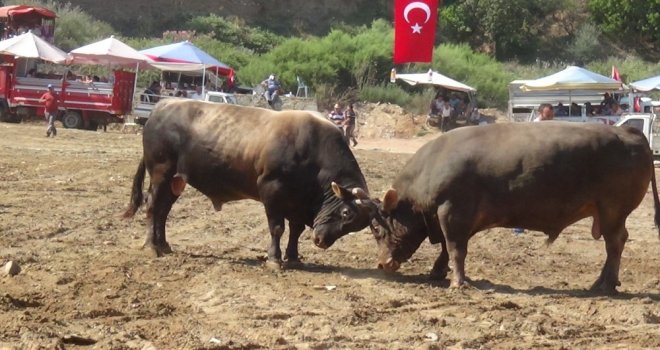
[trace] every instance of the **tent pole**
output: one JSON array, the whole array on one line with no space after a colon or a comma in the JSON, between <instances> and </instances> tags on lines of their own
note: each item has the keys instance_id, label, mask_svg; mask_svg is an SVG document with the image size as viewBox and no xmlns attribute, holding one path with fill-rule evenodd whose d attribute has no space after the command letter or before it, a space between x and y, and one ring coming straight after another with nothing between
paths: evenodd
<instances>
[{"instance_id":1,"label":"tent pole","mask_svg":"<svg viewBox=\"0 0 660 350\"><path fill-rule=\"evenodd\" d=\"M133 98L134 98L137 92L138 72L139 74L139 63L136 63L136 70L134 80L134 85Z\"/></svg>"},{"instance_id":2,"label":"tent pole","mask_svg":"<svg viewBox=\"0 0 660 350\"><path fill-rule=\"evenodd\" d=\"M203 66L202 89L202 96L206 95L205 94L205 79L206 75L205 77L206 68L207 67Z\"/></svg>"}]
</instances>

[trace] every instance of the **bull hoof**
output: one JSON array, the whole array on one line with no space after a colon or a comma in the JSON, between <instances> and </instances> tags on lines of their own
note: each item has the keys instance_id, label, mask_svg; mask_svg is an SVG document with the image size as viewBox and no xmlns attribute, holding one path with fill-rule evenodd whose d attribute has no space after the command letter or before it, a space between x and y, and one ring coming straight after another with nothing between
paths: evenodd
<instances>
[{"instance_id":1,"label":"bull hoof","mask_svg":"<svg viewBox=\"0 0 660 350\"><path fill-rule=\"evenodd\" d=\"M301 269L305 266L304 265L300 260L285 260L283 264L283 268L286 269L292 269L294 270Z\"/></svg>"},{"instance_id":2,"label":"bull hoof","mask_svg":"<svg viewBox=\"0 0 660 350\"><path fill-rule=\"evenodd\" d=\"M455 289L468 289L473 287L467 282L468 281L463 280L453 280L450 284L450 288Z\"/></svg>"},{"instance_id":3,"label":"bull hoof","mask_svg":"<svg viewBox=\"0 0 660 350\"><path fill-rule=\"evenodd\" d=\"M591 286L590 291L598 294L613 295L617 294L618 292L616 289L616 287L621 285L620 281L613 282L605 281L599 278L595 283Z\"/></svg>"},{"instance_id":4,"label":"bull hoof","mask_svg":"<svg viewBox=\"0 0 660 350\"><path fill-rule=\"evenodd\" d=\"M161 257L165 255L165 254L169 254L173 253L172 249L168 243L166 243L163 245L154 245L150 243L144 243L143 248L148 250L150 256L155 257Z\"/></svg>"},{"instance_id":5,"label":"bull hoof","mask_svg":"<svg viewBox=\"0 0 660 350\"><path fill-rule=\"evenodd\" d=\"M160 249L163 254L171 254L174 252L169 244L169 243L166 242L160 246Z\"/></svg>"},{"instance_id":6,"label":"bull hoof","mask_svg":"<svg viewBox=\"0 0 660 350\"><path fill-rule=\"evenodd\" d=\"M429 275L429 279L433 281L441 281L446 279L447 275L450 270L448 267L447 267L439 271L433 270L432 270Z\"/></svg>"},{"instance_id":7,"label":"bull hoof","mask_svg":"<svg viewBox=\"0 0 660 350\"><path fill-rule=\"evenodd\" d=\"M282 265L281 261L267 260L265 263L266 268L278 271L282 269Z\"/></svg>"}]
</instances>

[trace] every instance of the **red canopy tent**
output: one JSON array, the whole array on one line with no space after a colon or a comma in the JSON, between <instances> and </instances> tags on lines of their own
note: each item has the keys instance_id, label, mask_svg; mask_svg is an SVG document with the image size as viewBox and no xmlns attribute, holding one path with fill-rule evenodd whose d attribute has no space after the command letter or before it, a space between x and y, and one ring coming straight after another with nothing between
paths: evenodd
<instances>
[{"instance_id":1,"label":"red canopy tent","mask_svg":"<svg viewBox=\"0 0 660 350\"><path fill-rule=\"evenodd\" d=\"M2 39L6 39L30 31L51 43L54 43L54 21L57 16L55 12L43 7L23 5L14 5L10 6L0 7L0 12L1 32Z\"/></svg>"},{"instance_id":2,"label":"red canopy tent","mask_svg":"<svg viewBox=\"0 0 660 350\"><path fill-rule=\"evenodd\" d=\"M46 18L53 19L57 17L55 12L48 9L42 7L22 5L12 5L8 6L0 7L0 18L15 17L17 16L22 17L32 16L42 18Z\"/></svg>"}]
</instances>

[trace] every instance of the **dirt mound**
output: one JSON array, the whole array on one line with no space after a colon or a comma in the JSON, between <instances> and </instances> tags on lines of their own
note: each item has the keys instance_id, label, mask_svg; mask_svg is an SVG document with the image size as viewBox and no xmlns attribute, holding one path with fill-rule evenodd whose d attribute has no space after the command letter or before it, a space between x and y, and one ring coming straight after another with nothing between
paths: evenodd
<instances>
[{"instance_id":1,"label":"dirt mound","mask_svg":"<svg viewBox=\"0 0 660 350\"><path fill-rule=\"evenodd\" d=\"M416 115L407 112L398 105L390 104L383 104L365 103L356 105L356 111L358 114L358 133L361 138L382 138L386 139L397 138L410 138L432 132L425 126L426 116Z\"/></svg>"}]
</instances>

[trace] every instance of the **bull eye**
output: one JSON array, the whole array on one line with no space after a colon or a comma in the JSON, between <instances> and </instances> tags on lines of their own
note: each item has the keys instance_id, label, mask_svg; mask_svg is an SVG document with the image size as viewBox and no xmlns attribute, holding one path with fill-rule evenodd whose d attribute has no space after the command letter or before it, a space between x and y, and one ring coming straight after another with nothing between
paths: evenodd
<instances>
[{"instance_id":1,"label":"bull eye","mask_svg":"<svg viewBox=\"0 0 660 350\"><path fill-rule=\"evenodd\" d=\"M341 214L343 219L347 219L350 218L351 214L352 214L349 208L344 208L341 210Z\"/></svg>"}]
</instances>

